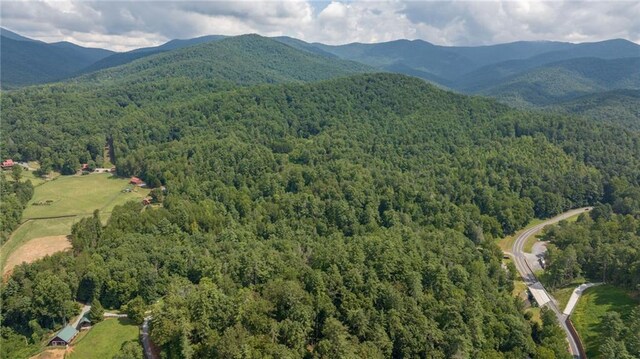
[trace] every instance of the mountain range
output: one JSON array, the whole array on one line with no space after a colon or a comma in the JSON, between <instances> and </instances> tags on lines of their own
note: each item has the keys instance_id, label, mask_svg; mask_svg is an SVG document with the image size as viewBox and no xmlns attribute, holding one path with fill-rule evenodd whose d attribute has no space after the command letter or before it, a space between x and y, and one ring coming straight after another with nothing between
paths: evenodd
<instances>
[{"instance_id":1,"label":"mountain range","mask_svg":"<svg viewBox=\"0 0 640 359\"><path fill-rule=\"evenodd\" d=\"M512 106L528 108L562 107L564 103L574 109L594 106L598 101L580 105L580 101L593 98L588 96L606 93L609 100L624 93L615 90L640 90L640 45L621 39L579 44L551 41L517 42L487 46L467 47L439 46L420 40L400 40L370 44L354 43L336 46L317 43L310 43L290 37L275 37L268 43L256 41L257 35L243 35L236 40L220 35L214 35L182 40L172 40L159 46L118 53L107 50L82 47L67 42L47 43L30 39L5 29L1 29L2 89L9 89L29 85L72 79L76 81L101 81L112 80L141 81L145 78L172 75L203 78L212 77L237 83L278 82L315 80L361 72L396 72L424 79L441 87L463 93L493 97ZM616 102L629 103L626 107L633 108L637 101L636 97L623 96ZM257 56L267 56L270 60L267 65L255 61ZM297 63L307 63L310 67L293 69ZM635 114L632 118L638 117L637 111L626 112Z\"/></svg>"},{"instance_id":2,"label":"mountain range","mask_svg":"<svg viewBox=\"0 0 640 359\"><path fill-rule=\"evenodd\" d=\"M2 68L5 87L50 82L1 92L0 142L3 159L38 163L37 172L23 173L20 165L0 176L0 243L12 249L26 208L39 202L48 181L34 188L31 179L56 171L58 189L47 202L57 207L57 194L76 195L78 186L64 185L65 178L90 181L106 174L79 175L83 168L115 168L115 177L138 177L151 189L143 202L115 182L114 196L96 196L67 228L73 249L15 267L0 288L3 357L31 359L79 309L78 302L92 302L92 313L104 306L148 323L148 336L162 357L218 358L249 357L298 358L568 358L567 337L554 313L526 301L512 262L506 262L497 242L538 219L551 218L572 208L594 206L588 213L543 233L551 242L548 266L542 280L550 292L581 279L596 282L606 273L607 284L632 293L640 284L640 236L640 135L638 123L638 56L628 56L638 46L621 40L595 44L519 43L477 48L448 48L417 41L333 46L252 35L176 40L160 46L123 53L103 52L62 43L46 44L3 31L2 56L12 60ZM629 345L640 330L640 322L614 318L618 333L600 348L590 346L591 357L640 356L640 346ZM141 357L143 351L133 339L106 357ZM536 107L545 111L516 109L486 96L517 106Z\"/></svg>"},{"instance_id":3,"label":"mountain range","mask_svg":"<svg viewBox=\"0 0 640 359\"><path fill-rule=\"evenodd\" d=\"M47 43L27 38L5 29L0 29L0 76L3 89L12 88L61 80L75 75L81 70L113 54L113 51L102 49L82 47L69 42Z\"/></svg>"}]
</instances>

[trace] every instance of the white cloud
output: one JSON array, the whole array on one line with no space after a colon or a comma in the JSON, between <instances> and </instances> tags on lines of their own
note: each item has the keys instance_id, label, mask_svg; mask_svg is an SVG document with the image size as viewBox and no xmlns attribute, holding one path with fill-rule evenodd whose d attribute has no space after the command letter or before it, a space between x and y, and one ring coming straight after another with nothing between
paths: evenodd
<instances>
[{"instance_id":1,"label":"white cloud","mask_svg":"<svg viewBox=\"0 0 640 359\"><path fill-rule=\"evenodd\" d=\"M450 2L430 1L388 1L344 0L323 2L297 1L228 1L218 2L196 1L139 1L25 0L21 1L2 1L0 19L3 26L27 36L49 42L65 40L88 46L105 47L121 51L144 46L157 45L173 38L188 38L212 34L235 35L245 33L257 33L267 36L287 35L305 40L336 44L355 42L372 42L387 41L401 38L420 39L443 45L478 45L523 40L596 41L612 38L624 38L640 43L640 1L454 1Z\"/></svg>"}]
</instances>

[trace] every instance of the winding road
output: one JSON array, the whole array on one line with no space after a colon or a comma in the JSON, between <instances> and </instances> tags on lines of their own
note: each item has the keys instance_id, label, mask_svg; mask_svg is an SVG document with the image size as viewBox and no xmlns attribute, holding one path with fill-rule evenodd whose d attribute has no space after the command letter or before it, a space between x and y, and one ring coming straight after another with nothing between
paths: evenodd
<instances>
[{"instance_id":1,"label":"winding road","mask_svg":"<svg viewBox=\"0 0 640 359\"><path fill-rule=\"evenodd\" d=\"M541 223L525 231L518 235L513 245L510 253L513 258L516 267L526 285L540 307L547 306L555 313L559 323L566 335L570 351L574 358L580 358L577 342L579 338L575 338L567 326L566 321L567 317L557 306L556 301L547 291L544 287L537 279L527 260L524 250L524 246L528 238L534 235L548 225L554 224L560 221L581 213L588 211L592 207L584 207L586 208L575 209L564 213Z\"/></svg>"},{"instance_id":2,"label":"winding road","mask_svg":"<svg viewBox=\"0 0 640 359\"><path fill-rule=\"evenodd\" d=\"M149 322L152 317L150 316L146 316L142 325L142 341L144 353L146 359L156 359L158 358L155 353L152 346L149 336Z\"/></svg>"}]
</instances>

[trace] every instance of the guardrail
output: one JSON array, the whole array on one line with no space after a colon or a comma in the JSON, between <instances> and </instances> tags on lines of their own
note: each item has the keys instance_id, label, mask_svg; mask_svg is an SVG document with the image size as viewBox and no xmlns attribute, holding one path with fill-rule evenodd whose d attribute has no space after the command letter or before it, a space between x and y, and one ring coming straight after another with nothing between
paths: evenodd
<instances>
[{"instance_id":1,"label":"guardrail","mask_svg":"<svg viewBox=\"0 0 640 359\"><path fill-rule=\"evenodd\" d=\"M587 357L582 340L579 334L576 330L571 320L570 321L570 316L567 316L565 323L567 327L572 334L573 337L577 339L576 344L577 344L577 348L579 352L580 358L585 359L587 359Z\"/></svg>"}]
</instances>

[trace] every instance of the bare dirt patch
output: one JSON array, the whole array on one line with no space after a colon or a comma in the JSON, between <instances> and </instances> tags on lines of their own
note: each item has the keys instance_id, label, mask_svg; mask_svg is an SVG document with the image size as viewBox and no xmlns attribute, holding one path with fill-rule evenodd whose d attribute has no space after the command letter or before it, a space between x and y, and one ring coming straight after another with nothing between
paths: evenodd
<instances>
[{"instance_id":1,"label":"bare dirt patch","mask_svg":"<svg viewBox=\"0 0 640 359\"><path fill-rule=\"evenodd\" d=\"M63 251L71 248L71 244L66 235L60 235L56 236L51 236L41 237L30 240L18 248L9 256L3 269L3 275L7 275L14 267L24 262L29 263L33 262L46 256L51 255L57 252Z\"/></svg>"},{"instance_id":2,"label":"bare dirt patch","mask_svg":"<svg viewBox=\"0 0 640 359\"><path fill-rule=\"evenodd\" d=\"M50 348L30 358L31 359L63 359L65 356L65 352L66 352L65 348Z\"/></svg>"}]
</instances>

